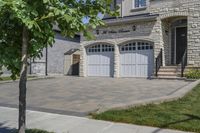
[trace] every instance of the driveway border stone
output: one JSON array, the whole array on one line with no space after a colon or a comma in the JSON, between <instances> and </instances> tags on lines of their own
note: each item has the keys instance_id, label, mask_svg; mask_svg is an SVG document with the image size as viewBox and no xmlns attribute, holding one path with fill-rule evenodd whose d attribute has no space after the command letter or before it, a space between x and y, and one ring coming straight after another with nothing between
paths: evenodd
<instances>
[{"instance_id":1,"label":"driveway border stone","mask_svg":"<svg viewBox=\"0 0 200 133\"><path fill-rule=\"evenodd\" d=\"M37 76L39 77L29 78L28 77L27 81L37 80L48 79L52 79L56 77L48 76ZM0 84L9 83L15 82L19 82L19 79L18 79L14 81L12 80L0 81Z\"/></svg>"}]
</instances>

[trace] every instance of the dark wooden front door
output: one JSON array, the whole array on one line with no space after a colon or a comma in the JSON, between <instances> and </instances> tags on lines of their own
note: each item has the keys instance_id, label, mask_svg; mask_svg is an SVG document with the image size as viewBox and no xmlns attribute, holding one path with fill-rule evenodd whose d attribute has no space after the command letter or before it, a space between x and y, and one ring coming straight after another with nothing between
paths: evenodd
<instances>
[{"instance_id":1,"label":"dark wooden front door","mask_svg":"<svg viewBox=\"0 0 200 133\"><path fill-rule=\"evenodd\" d=\"M80 55L78 55L74 54L73 56L73 60L72 71L72 75L79 75L79 67L80 59Z\"/></svg>"},{"instance_id":2,"label":"dark wooden front door","mask_svg":"<svg viewBox=\"0 0 200 133\"><path fill-rule=\"evenodd\" d=\"M185 51L187 48L187 27L179 27L177 28L176 29L176 64L180 64Z\"/></svg>"}]
</instances>

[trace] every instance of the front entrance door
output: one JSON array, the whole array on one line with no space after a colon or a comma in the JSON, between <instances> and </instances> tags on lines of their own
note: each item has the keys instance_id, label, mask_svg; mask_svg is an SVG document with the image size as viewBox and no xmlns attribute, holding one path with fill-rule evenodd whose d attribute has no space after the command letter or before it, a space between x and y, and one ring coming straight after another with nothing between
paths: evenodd
<instances>
[{"instance_id":1,"label":"front entrance door","mask_svg":"<svg viewBox=\"0 0 200 133\"><path fill-rule=\"evenodd\" d=\"M80 55L78 55L74 54L73 56L73 60L72 71L72 75L79 75L79 65L80 59Z\"/></svg>"},{"instance_id":2,"label":"front entrance door","mask_svg":"<svg viewBox=\"0 0 200 133\"><path fill-rule=\"evenodd\" d=\"M187 27L177 27L176 30L176 64L180 64L185 51L186 51L187 47Z\"/></svg>"}]
</instances>

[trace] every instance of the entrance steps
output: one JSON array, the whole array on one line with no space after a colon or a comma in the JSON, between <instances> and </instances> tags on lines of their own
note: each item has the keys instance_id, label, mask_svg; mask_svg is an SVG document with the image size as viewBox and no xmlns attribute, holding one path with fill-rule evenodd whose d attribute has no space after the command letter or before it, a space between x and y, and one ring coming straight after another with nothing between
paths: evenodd
<instances>
[{"instance_id":1,"label":"entrance steps","mask_svg":"<svg viewBox=\"0 0 200 133\"><path fill-rule=\"evenodd\" d=\"M184 78L183 78L179 75L181 75L181 66L179 65L175 65L177 66L161 66L158 72L158 76L157 77L155 76L152 78L159 79L175 79L179 80L186 79Z\"/></svg>"},{"instance_id":2,"label":"entrance steps","mask_svg":"<svg viewBox=\"0 0 200 133\"><path fill-rule=\"evenodd\" d=\"M178 76L178 66L163 66L159 69L158 74L158 76Z\"/></svg>"}]
</instances>

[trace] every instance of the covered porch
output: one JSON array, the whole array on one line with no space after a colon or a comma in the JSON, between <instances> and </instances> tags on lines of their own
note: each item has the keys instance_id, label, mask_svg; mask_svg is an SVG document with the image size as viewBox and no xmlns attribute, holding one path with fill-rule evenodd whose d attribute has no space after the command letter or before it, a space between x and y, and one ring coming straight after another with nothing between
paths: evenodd
<instances>
[{"instance_id":1,"label":"covered porch","mask_svg":"<svg viewBox=\"0 0 200 133\"><path fill-rule=\"evenodd\" d=\"M175 78L184 76L184 71L187 65L188 59L187 60L188 56L187 57L188 51L188 21L187 17L181 16L176 17L172 16L174 17L169 17L161 19L162 24L161 22L162 44L161 49L156 60L156 74L154 74L158 77L171 77Z\"/></svg>"},{"instance_id":2,"label":"covered porch","mask_svg":"<svg viewBox=\"0 0 200 133\"><path fill-rule=\"evenodd\" d=\"M163 48L163 66L174 66L181 65L182 61L183 63L184 58L187 58L187 53L188 39L188 34L187 21L187 17L170 17L162 20L162 30ZM184 57L185 55L186 57ZM186 63L187 65L187 62Z\"/></svg>"}]
</instances>

